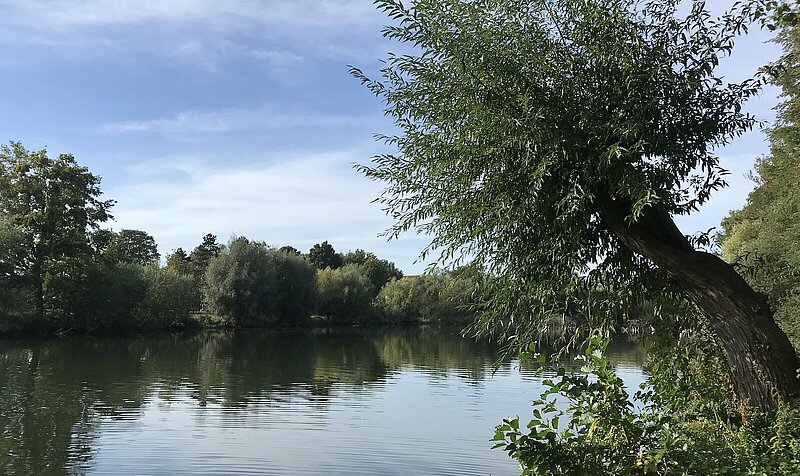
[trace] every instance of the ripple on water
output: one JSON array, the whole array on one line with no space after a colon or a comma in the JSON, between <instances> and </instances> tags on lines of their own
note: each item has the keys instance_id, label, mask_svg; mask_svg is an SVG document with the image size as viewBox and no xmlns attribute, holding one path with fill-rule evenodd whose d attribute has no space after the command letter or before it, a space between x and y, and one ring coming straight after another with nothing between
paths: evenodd
<instances>
[{"instance_id":1,"label":"ripple on water","mask_svg":"<svg viewBox=\"0 0 800 476\"><path fill-rule=\"evenodd\" d=\"M0 408L6 452L0 459L0 473L35 474L81 473L100 474L452 475L518 475L517 465L500 450L490 450L494 426L507 416L530 414L530 401L541 392L540 378L508 361L495 371L497 348L445 333L400 329L380 332L292 333L203 334L198 336L48 341L2 346ZM643 373L634 363L628 362L620 369L624 379L638 385Z\"/></svg>"}]
</instances>

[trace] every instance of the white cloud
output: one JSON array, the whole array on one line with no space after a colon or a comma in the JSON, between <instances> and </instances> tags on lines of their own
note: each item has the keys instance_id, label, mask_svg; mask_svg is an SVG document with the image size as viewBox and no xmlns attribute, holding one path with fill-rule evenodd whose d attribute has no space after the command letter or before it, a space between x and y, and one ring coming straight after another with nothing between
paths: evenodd
<instances>
[{"instance_id":1,"label":"white cloud","mask_svg":"<svg viewBox=\"0 0 800 476\"><path fill-rule=\"evenodd\" d=\"M169 38L162 41L157 48L163 54L218 71L218 65L232 59L264 63L274 73L285 73L291 68L303 64L307 58L289 49L254 47L224 38L216 37L197 37L191 36L183 37L178 34L178 38Z\"/></svg>"},{"instance_id":2,"label":"white cloud","mask_svg":"<svg viewBox=\"0 0 800 476\"><path fill-rule=\"evenodd\" d=\"M146 132L174 136L183 136L197 134L246 132L303 127L326 127L368 125L368 118L344 115L332 115L309 112L276 111L271 108L264 107L255 109L235 109L220 111L192 111L180 113L172 117L138 121L129 121L107 124L101 127L104 132L117 133Z\"/></svg>"},{"instance_id":3,"label":"white cloud","mask_svg":"<svg viewBox=\"0 0 800 476\"><path fill-rule=\"evenodd\" d=\"M223 66L232 62L253 61L264 63L269 71L279 78L292 78L287 72L301 65L306 57L335 58L344 62L353 62L363 58L376 56L375 43L380 40L379 29L386 21L384 15L367 0L14 0L2 2L4 26L0 33L0 44L39 49L56 54L59 59L78 59L136 54L141 54L163 60L179 59L189 66L215 72L224 71ZM330 48L332 44L343 45L339 48Z\"/></svg>"},{"instance_id":4,"label":"white cloud","mask_svg":"<svg viewBox=\"0 0 800 476\"><path fill-rule=\"evenodd\" d=\"M6 19L11 23L41 30L72 31L79 29L124 25L140 25L146 23L200 23L221 30L229 30L255 25L268 25L281 28L311 27L330 29L346 29L356 25L368 24L381 16L371 2L360 0L159 0L19 0L6 3L6 8L14 15L7 15Z\"/></svg>"},{"instance_id":5,"label":"white cloud","mask_svg":"<svg viewBox=\"0 0 800 476\"><path fill-rule=\"evenodd\" d=\"M380 186L364 178L352 169L352 162L364 160L360 152L289 155L277 162L271 157L264 157L264 164L221 166L202 165L203 159L195 157L175 157L151 161L129 168L126 182L107 187L106 194L118 201L114 209L114 228L130 228L146 230L155 237L163 254L178 247L192 248L205 233L215 233L223 243L234 234L264 241L277 246L288 244L305 249L318 242L329 240L339 250L365 248L394 260L407 270L420 271L425 264L411 265L425 244L425 239L411 236L389 243L377 236L392 223L372 200L378 195Z\"/></svg>"}]
</instances>

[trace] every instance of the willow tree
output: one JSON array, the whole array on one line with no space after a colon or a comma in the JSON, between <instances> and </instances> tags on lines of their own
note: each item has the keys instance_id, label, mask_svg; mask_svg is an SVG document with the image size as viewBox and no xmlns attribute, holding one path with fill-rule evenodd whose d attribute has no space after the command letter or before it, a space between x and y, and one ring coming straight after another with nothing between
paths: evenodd
<instances>
[{"instance_id":1,"label":"willow tree","mask_svg":"<svg viewBox=\"0 0 800 476\"><path fill-rule=\"evenodd\" d=\"M441 250L444 259L465 255L489 270L494 279L487 308L486 330L504 328L507 334L526 338L578 303L594 325L611 312L654 297L681 296L696 304L717 336L729 362L740 398L765 411L800 393L797 356L785 334L776 325L767 301L716 255L703 251L674 224L673 217L693 212L726 182L715 150L754 127L756 119L741 109L746 100L757 94L773 70L766 67L744 82L728 84L715 73L719 60L731 53L735 41L751 24L767 25L777 4L766 0L739 4L720 18L712 16L701 2L692 2L682 15L678 0L418 0L408 7L396 0L379 0L375 3L395 22L384 29L384 36L408 45L410 54L388 56L380 79L370 79L355 67L352 72L386 103L400 133L381 137L394 152L379 156L361 171L388 185L380 199L395 220L390 236L414 228L433 237L429 250Z\"/></svg>"}]
</instances>

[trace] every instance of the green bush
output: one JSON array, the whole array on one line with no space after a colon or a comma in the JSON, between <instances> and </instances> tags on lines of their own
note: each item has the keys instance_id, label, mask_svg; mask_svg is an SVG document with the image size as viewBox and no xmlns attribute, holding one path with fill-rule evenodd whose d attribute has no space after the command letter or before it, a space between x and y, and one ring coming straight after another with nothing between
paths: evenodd
<instances>
[{"instance_id":1,"label":"green bush","mask_svg":"<svg viewBox=\"0 0 800 476\"><path fill-rule=\"evenodd\" d=\"M358 265L350 264L336 269L328 268L317 270L317 285L319 300L319 313L326 317L332 322L340 323L349 322L364 322L373 319L373 310L372 305L374 290L372 283L363 268Z\"/></svg>"},{"instance_id":2,"label":"green bush","mask_svg":"<svg viewBox=\"0 0 800 476\"><path fill-rule=\"evenodd\" d=\"M274 313L283 322L290 322L297 323L305 321L317 310L316 269L307 258L297 254L278 250L271 250L268 256L270 260L270 276L274 283L272 288L273 296Z\"/></svg>"},{"instance_id":3,"label":"green bush","mask_svg":"<svg viewBox=\"0 0 800 476\"><path fill-rule=\"evenodd\" d=\"M268 248L264 243L250 241L242 237L233 240L228 247L210 262L205 277L205 296L209 311L217 315L226 323L236 325L253 325L270 322L301 322L307 319L313 311L316 300L313 266L301 256Z\"/></svg>"},{"instance_id":4,"label":"green bush","mask_svg":"<svg viewBox=\"0 0 800 476\"><path fill-rule=\"evenodd\" d=\"M353 264L361 266L363 271L371 281L373 289L376 294L389 282L395 279L399 279L403 277L403 273L396 267L394 263L387 260L378 258L374 253L368 252L361 249L349 252L342 256L343 265Z\"/></svg>"},{"instance_id":5,"label":"green bush","mask_svg":"<svg viewBox=\"0 0 800 476\"><path fill-rule=\"evenodd\" d=\"M416 278L405 278L407 279L393 280L382 287L376 299L376 307L380 311L382 319L387 322L394 323L412 322L416 320L419 315L418 309L420 305L418 301L419 296L415 292L414 282Z\"/></svg>"},{"instance_id":6,"label":"green bush","mask_svg":"<svg viewBox=\"0 0 800 476\"><path fill-rule=\"evenodd\" d=\"M555 377L542 381L547 390L533 403L533 418L522 428L518 417L504 420L495 433L496 448L502 448L520 463L523 475L554 475L575 476L608 474L619 475L704 475L735 476L800 475L800 401L786 405L773 415L754 414L744 423L724 414L688 412L676 405L662 405L669 401L653 397L670 384L662 379L672 376L658 370L645 385L649 390L630 395L605 355L607 341L595 335L584 354L578 357L583 366L581 374L559 368L553 369ZM705 399L703 385L695 387L694 399ZM527 355L540 364L545 364L545 359L536 353ZM710 382L709 387L717 387L718 383Z\"/></svg>"},{"instance_id":7,"label":"green bush","mask_svg":"<svg viewBox=\"0 0 800 476\"><path fill-rule=\"evenodd\" d=\"M180 274L168 269L155 266L144 267L143 275L146 283L146 292L137 309L137 321L140 326L151 327L172 328L185 326L189 322L192 311L197 309L200 298L200 292L193 277Z\"/></svg>"},{"instance_id":8,"label":"green bush","mask_svg":"<svg viewBox=\"0 0 800 476\"><path fill-rule=\"evenodd\" d=\"M724 231L719 235L723 258L739 267L740 272L754 289L767 295L779 324L793 341L796 347L800 348L800 211L800 135L797 130L800 123L800 63L797 59L800 48L800 26L794 25L782 29L776 38L784 47L783 70L775 79L775 84L781 87L783 100L777 109L777 121L767 132L770 142L770 154L758 159L753 175L757 186L748 196L746 205L740 210L734 211L722 223Z\"/></svg>"},{"instance_id":9,"label":"green bush","mask_svg":"<svg viewBox=\"0 0 800 476\"><path fill-rule=\"evenodd\" d=\"M800 348L800 285L798 287L785 295L776 310L775 319L792 341L796 348Z\"/></svg>"},{"instance_id":10,"label":"green bush","mask_svg":"<svg viewBox=\"0 0 800 476\"><path fill-rule=\"evenodd\" d=\"M474 317L470 307L477 280L477 274L470 269L465 268L449 273L440 272L422 275L417 277L391 281L382 288L376 299L376 305L380 311L384 320L391 323L412 322L430 323L441 322L466 323Z\"/></svg>"},{"instance_id":11,"label":"green bush","mask_svg":"<svg viewBox=\"0 0 800 476\"><path fill-rule=\"evenodd\" d=\"M147 293L147 285L142 267L134 264L122 264L110 265L100 262L63 260L54 264L45 282L48 306L47 315L61 327L80 329L136 327L134 312Z\"/></svg>"}]
</instances>

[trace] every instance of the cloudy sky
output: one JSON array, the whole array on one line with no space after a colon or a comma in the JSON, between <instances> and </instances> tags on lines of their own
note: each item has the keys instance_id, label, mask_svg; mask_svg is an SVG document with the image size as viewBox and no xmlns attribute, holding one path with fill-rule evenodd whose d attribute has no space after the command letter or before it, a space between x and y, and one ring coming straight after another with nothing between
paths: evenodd
<instances>
[{"instance_id":1,"label":"cloudy sky","mask_svg":"<svg viewBox=\"0 0 800 476\"><path fill-rule=\"evenodd\" d=\"M391 223L371 201L381 189L351 169L382 150L372 139L373 134L391 131L391 123L383 116L381 103L347 74L348 63L373 72L392 46L379 35L386 19L366 0L0 0L4 20L0 35L0 140L20 140L30 149L46 147L53 153L70 152L102 178L105 195L117 200L112 228L138 228L154 234L163 255L176 247L193 248L204 233L216 233L223 242L234 234L306 250L326 238L340 251L363 247L395 261L407 274L421 271L427 263L414 261L428 240L414 235L390 243L377 235ZM723 165L732 170L731 187L717 195L701 213L679 222L687 234L717 226L730 209L741 207L753 185L743 176L767 149L763 134L754 131L722 151ZM755 32L738 44L736 55L722 66L728 79L739 80L779 53L765 32ZM749 107L762 120L772 121L776 90L769 90Z\"/></svg>"}]
</instances>

